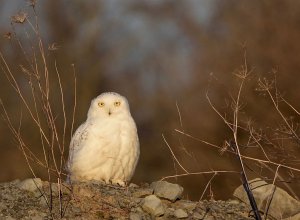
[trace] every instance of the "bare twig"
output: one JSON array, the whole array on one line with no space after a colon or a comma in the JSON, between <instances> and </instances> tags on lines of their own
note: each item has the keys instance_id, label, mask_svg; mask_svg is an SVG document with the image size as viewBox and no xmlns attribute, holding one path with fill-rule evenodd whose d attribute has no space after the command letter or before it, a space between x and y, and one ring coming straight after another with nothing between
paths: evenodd
<instances>
[{"instance_id":1,"label":"bare twig","mask_svg":"<svg viewBox=\"0 0 300 220\"><path fill-rule=\"evenodd\" d=\"M300 169L290 166L281 163L277 163L273 161L265 160L252 157L251 157L241 154L241 157L245 159L261 163L269 164L277 166L279 165L284 168L295 171L300 172ZM224 148L222 147L204 140L202 140L191 135L181 131L177 129L174 130L181 134L191 138L195 140L205 144L207 145L218 149L221 150ZM226 152L234 154L236 154L236 152L227 149Z\"/></svg>"},{"instance_id":2,"label":"bare twig","mask_svg":"<svg viewBox=\"0 0 300 220\"><path fill-rule=\"evenodd\" d=\"M205 192L206 192L208 187L211 183L214 178L218 173L216 172L214 173L213 174L211 178L210 178L203 191L200 197L199 201L201 201L203 198L205 194Z\"/></svg>"},{"instance_id":3,"label":"bare twig","mask_svg":"<svg viewBox=\"0 0 300 220\"><path fill-rule=\"evenodd\" d=\"M174 175L170 175L162 178L161 180L163 180L173 178L182 177L194 175L212 174L226 173L239 174L239 172L238 171L222 170L217 170L215 171L211 171L195 172L191 172L182 174Z\"/></svg>"},{"instance_id":4,"label":"bare twig","mask_svg":"<svg viewBox=\"0 0 300 220\"><path fill-rule=\"evenodd\" d=\"M185 173L189 173L182 165L177 158L174 153L172 149L165 138L163 134L162 135L163 139L166 144L168 147L173 157L177 163Z\"/></svg>"}]
</instances>

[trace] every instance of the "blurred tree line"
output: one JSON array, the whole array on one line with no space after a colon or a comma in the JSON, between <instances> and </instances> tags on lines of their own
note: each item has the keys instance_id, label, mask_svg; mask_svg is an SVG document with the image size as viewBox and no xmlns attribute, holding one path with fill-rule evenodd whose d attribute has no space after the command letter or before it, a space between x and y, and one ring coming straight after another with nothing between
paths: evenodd
<instances>
[{"instance_id":1,"label":"blurred tree line","mask_svg":"<svg viewBox=\"0 0 300 220\"><path fill-rule=\"evenodd\" d=\"M187 169L192 172L216 169L236 170L238 162L227 155L221 155L215 150L181 135L173 130L177 128L191 134L196 137L221 145L230 135L224 124L208 104L205 95L208 87L213 100L225 113L228 109L226 105L226 98L236 91L236 81L233 74L244 62L244 53L246 49L248 64L253 72L243 94L245 109L261 126L271 126L277 122L270 106L270 101L259 95L256 90L258 77L271 76L276 72L278 86L295 108L300 110L300 104L296 100L299 93L298 80L300 44L298 42L300 38L300 2L289 0L284 1L276 0L227 0L188 0L184 1L166 0L139 0L81 1L56 0L58 1L39 1L36 6L42 35L47 45L54 44L57 50L47 52L51 64L56 60L63 82L67 106L71 109L73 97L72 72L71 64L75 65L78 81L76 127L85 120L89 104L92 98L105 91L119 92L128 98L133 116L137 123L141 145L141 156L134 179L136 183L153 181L176 172L180 173L179 167L174 167L174 161L162 138L164 134L175 153ZM0 181L6 181L30 175L20 151L16 148L4 121L0 125L1 161ZM2 35L10 31L10 17L20 10L29 10L26 2L2 0L0 4L1 19L0 28ZM9 111L15 116L14 121L18 123L20 114L19 101L4 75L0 74L0 94ZM240 183L238 176L228 178L224 175L216 177L212 186L212 190L217 198L228 198L235 187ZM179 178L179 183L184 184L189 196L197 200L210 177L204 175ZM14 41L1 37L0 48L18 76L20 71L19 67L24 61L21 54L15 51ZM22 121L24 134L39 155L39 136L31 131L32 121L24 115ZM26 26L20 28L18 34L25 34ZM43 177L46 173L41 168L37 174ZM213 75L215 82L210 84ZM57 76L52 73L53 81Z\"/></svg>"}]
</instances>

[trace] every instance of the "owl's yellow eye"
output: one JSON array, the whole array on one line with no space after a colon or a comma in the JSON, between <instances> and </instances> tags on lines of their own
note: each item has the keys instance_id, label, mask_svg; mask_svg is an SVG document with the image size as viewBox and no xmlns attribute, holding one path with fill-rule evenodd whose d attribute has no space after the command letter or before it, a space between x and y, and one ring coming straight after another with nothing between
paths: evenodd
<instances>
[{"instance_id":1,"label":"owl's yellow eye","mask_svg":"<svg viewBox=\"0 0 300 220\"><path fill-rule=\"evenodd\" d=\"M114 101L114 106L117 106L115 107L120 106L121 102L119 101L115 102Z\"/></svg>"},{"instance_id":2,"label":"owl's yellow eye","mask_svg":"<svg viewBox=\"0 0 300 220\"><path fill-rule=\"evenodd\" d=\"M100 107L102 107L106 104L103 102L99 102L98 105Z\"/></svg>"}]
</instances>

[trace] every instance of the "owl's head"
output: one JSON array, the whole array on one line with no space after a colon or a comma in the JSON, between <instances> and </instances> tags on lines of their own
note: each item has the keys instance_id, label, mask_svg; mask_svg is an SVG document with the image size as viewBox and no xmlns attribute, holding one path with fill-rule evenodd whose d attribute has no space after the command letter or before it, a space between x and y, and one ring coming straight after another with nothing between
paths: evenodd
<instances>
[{"instance_id":1,"label":"owl's head","mask_svg":"<svg viewBox=\"0 0 300 220\"><path fill-rule=\"evenodd\" d=\"M88 112L88 118L95 118L112 117L116 117L121 116L130 115L129 105L127 99L117 93L111 92L107 92L101 94L94 99L92 100L91 105Z\"/></svg>"}]
</instances>

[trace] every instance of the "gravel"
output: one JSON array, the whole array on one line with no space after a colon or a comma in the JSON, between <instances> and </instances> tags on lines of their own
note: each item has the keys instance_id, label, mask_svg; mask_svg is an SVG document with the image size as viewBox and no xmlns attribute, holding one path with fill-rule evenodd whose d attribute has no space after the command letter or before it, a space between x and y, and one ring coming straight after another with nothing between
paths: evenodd
<instances>
[{"instance_id":1,"label":"gravel","mask_svg":"<svg viewBox=\"0 0 300 220\"><path fill-rule=\"evenodd\" d=\"M181 199L180 193L170 199L170 195L166 198L157 196L153 190L153 185L145 184L141 186L127 187L121 187L109 185L105 185L97 182L90 182L88 183L77 183L71 186L66 184L63 188L61 203L62 204L64 219L113 219L150 220L154 218L161 219L239 219L254 219L248 216L250 209L249 205L240 202L236 200L226 201L203 201L197 202ZM51 214L48 207L50 199L49 190L50 183L41 180L41 188L43 192L43 196L37 194L36 190L32 191L25 190L21 187L19 181L15 181L8 183L0 183L0 219L42 219L44 220L60 218L60 207L59 192L54 188L52 197L53 201ZM181 187L175 183L177 189L181 192Z\"/></svg>"}]
</instances>

